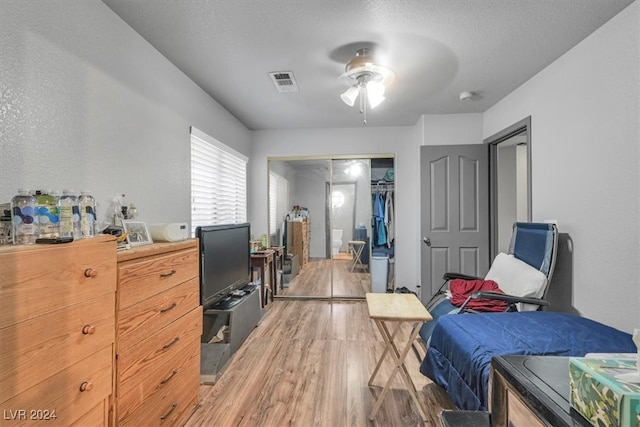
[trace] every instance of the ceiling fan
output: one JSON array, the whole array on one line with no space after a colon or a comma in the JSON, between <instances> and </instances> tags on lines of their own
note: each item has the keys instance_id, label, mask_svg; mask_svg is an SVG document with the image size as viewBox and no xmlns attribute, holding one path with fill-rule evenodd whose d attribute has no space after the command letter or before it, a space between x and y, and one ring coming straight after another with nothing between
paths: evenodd
<instances>
[{"instance_id":1,"label":"ceiling fan","mask_svg":"<svg viewBox=\"0 0 640 427\"><path fill-rule=\"evenodd\" d=\"M359 104L360 112L363 116L365 125L367 122L367 104L372 110L385 100L384 92L387 86L395 80L395 73L387 67L376 62L372 49L368 48L361 48L356 51L356 55L347 62L345 67L345 71L339 78L347 81L351 86L343 93L340 96L344 103L350 106L354 106L357 99L359 98Z\"/></svg>"}]
</instances>

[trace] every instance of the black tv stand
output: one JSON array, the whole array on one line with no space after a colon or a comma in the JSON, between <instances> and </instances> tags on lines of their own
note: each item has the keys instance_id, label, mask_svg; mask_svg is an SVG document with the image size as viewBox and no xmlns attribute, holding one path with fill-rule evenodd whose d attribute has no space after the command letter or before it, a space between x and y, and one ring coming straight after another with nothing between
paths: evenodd
<instances>
[{"instance_id":1,"label":"black tv stand","mask_svg":"<svg viewBox=\"0 0 640 427\"><path fill-rule=\"evenodd\" d=\"M242 301L244 297L245 297L258 288L254 285L249 284L239 289L234 291L226 296L222 299L209 308L212 310L228 310L232 308Z\"/></svg>"},{"instance_id":2,"label":"black tv stand","mask_svg":"<svg viewBox=\"0 0 640 427\"><path fill-rule=\"evenodd\" d=\"M210 308L213 310L228 310L235 306L236 305L242 300L242 296L231 296L231 295L226 297L219 301Z\"/></svg>"},{"instance_id":3,"label":"black tv stand","mask_svg":"<svg viewBox=\"0 0 640 427\"><path fill-rule=\"evenodd\" d=\"M212 307L204 310L203 329L201 352L201 376L217 375L216 371L224 365L228 358L232 356L257 325L262 316L262 310L260 306L260 294L255 286L242 288L236 295L229 295ZM214 344L213 339L222 327L226 327L225 340Z\"/></svg>"}]
</instances>

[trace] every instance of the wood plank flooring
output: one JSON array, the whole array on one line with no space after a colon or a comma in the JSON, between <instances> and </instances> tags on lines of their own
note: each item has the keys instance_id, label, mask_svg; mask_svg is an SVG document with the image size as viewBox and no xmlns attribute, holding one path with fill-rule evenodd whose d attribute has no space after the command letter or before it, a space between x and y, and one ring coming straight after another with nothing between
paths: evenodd
<instances>
[{"instance_id":1,"label":"wood plank flooring","mask_svg":"<svg viewBox=\"0 0 640 427\"><path fill-rule=\"evenodd\" d=\"M300 296L331 297L331 281L333 275L333 297L357 297L364 298L365 293L370 291L370 275L368 270L358 266L351 271L351 267L353 262L351 256L343 255L332 260L316 258L311 259L294 279L289 283L287 287L278 291L279 296Z\"/></svg>"},{"instance_id":2,"label":"wood plank flooring","mask_svg":"<svg viewBox=\"0 0 640 427\"><path fill-rule=\"evenodd\" d=\"M201 404L188 421L185 426L395 426L440 425L438 415L443 408L455 408L441 389L419 373L419 361L413 352L407 356L407 366L418 391L419 397L427 409L428 423L423 423L404 385L397 376L374 421L368 421L368 415L392 368L391 358L387 358L372 388L366 385L384 345L373 323L369 318L365 301L337 302L306 300L278 300L273 303L261 322L230 361L214 386L201 386ZM404 330L404 341L408 335L408 330Z\"/></svg>"}]
</instances>

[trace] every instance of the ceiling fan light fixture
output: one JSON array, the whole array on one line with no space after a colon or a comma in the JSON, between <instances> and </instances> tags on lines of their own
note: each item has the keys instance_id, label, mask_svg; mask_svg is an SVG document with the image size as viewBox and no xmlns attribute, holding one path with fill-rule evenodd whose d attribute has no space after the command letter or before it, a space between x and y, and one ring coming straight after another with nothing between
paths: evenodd
<instances>
[{"instance_id":1,"label":"ceiling fan light fixture","mask_svg":"<svg viewBox=\"0 0 640 427\"><path fill-rule=\"evenodd\" d=\"M360 111L364 116L364 122L366 125L366 116L367 104L372 110L385 100L384 94L386 86L393 82L395 78L395 73L385 66L376 63L371 49L367 48L357 49L356 56L349 60L345 67L345 71L339 78L345 80L352 86L340 95L344 103L350 106L354 106L359 95L360 95Z\"/></svg>"},{"instance_id":2,"label":"ceiling fan light fixture","mask_svg":"<svg viewBox=\"0 0 640 427\"><path fill-rule=\"evenodd\" d=\"M350 86L345 92L340 95L341 98L344 103L351 107L353 107L357 98L359 94L359 91L357 87L353 86Z\"/></svg>"},{"instance_id":3,"label":"ceiling fan light fixture","mask_svg":"<svg viewBox=\"0 0 640 427\"><path fill-rule=\"evenodd\" d=\"M372 80L367 83L366 87L367 93L367 98L369 102L371 109L375 108L385 100L384 94L385 88L382 83Z\"/></svg>"}]
</instances>

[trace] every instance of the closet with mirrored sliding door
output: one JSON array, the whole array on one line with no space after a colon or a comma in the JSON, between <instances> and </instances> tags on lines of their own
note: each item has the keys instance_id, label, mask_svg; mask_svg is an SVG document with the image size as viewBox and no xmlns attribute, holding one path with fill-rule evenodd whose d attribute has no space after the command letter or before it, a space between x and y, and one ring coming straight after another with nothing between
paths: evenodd
<instances>
[{"instance_id":1,"label":"closet with mirrored sliding door","mask_svg":"<svg viewBox=\"0 0 640 427\"><path fill-rule=\"evenodd\" d=\"M363 155L359 156L315 157L294 158L284 157L269 157L269 230L271 246L284 246L285 258L277 298L359 299L372 290L372 276L382 284L377 291L386 291L387 287L393 287L393 243L395 226L394 221L393 203L385 205L387 216L382 219L385 234L389 239L379 246L374 239L374 227L378 225L373 212L375 197L374 189L386 186L385 196L393 200L393 190L394 160L393 155ZM306 260L300 253L300 246L305 244L308 251ZM378 253L384 247L386 253Z\"/></svg>"}]
</instances>

